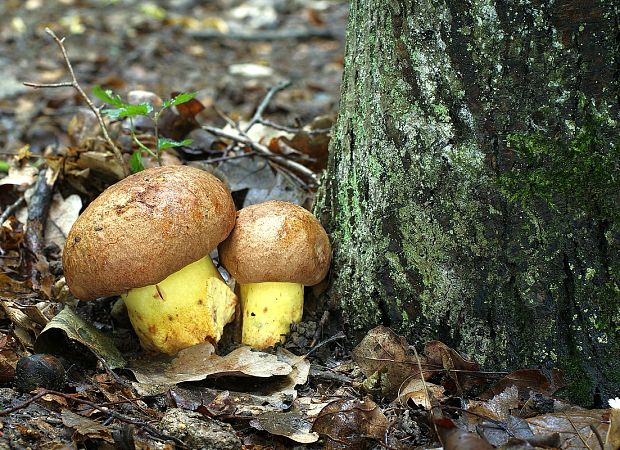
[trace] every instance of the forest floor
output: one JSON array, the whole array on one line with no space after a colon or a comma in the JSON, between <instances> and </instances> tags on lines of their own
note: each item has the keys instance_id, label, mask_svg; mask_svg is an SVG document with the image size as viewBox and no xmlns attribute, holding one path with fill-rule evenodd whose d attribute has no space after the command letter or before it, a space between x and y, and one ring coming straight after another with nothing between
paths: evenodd
<instances>
[{"instance_id":1,"label":"forest floor","mask_svg":"<svg viewBox=\"0 0 620 450\"><path fill-rule=\"evenodd\" d=\"M69 229L84 207L123 175L123 168L139 150L129 130L135 130L140 141L152 146L154 127L142 119L107 121L110 140L122 150L123 165L115 157L85 99L73 87L26 87L23 81L43 85L71 81L65 62L71 62L77 81L99 108L103 103L91 94L96 85L122 96L153 103L192 91L196 97L163 115L157 133L179 142L187 138L193 141L165 151L164 164L190 164L212 172L229 185L238 208L274 198L310 207L326 162L330 128L337 114L348 4L346 0L216 0L211 2L176 0L145 2L134 0L6 0L0 3L0 367L0 448L206 448L210 449L325 448L520 448L620 448L620 409L582 409L552 397L564 385L561 374L528 369L511 373L486 371L438 341L426 343L420 353L386 327L375 328L355 348L320 301L321 287L308 290L304 322L295 326L284 345L267 352L255 352L224 339L216 350L209 344L199 344L171 359L144 354L117 297L78 303L65 286L60 255ZM157 163L145 153L139 162L147 167ZM65 41L54 42L52 33Z\"/></svg>"}]
</instances>

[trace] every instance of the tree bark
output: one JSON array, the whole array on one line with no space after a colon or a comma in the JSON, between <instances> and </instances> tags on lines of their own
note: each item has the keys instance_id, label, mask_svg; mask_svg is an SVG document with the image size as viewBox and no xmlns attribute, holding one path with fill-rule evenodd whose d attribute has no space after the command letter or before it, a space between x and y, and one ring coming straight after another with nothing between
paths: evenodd
<instances>
[{"instance_id":1,"label":"tree bark","mask_svg":"<svg viewBox=\"0 0 620 450\"><path fill-rule=\"evenodd\" d=\"M416 343L438 337L493 369L532 366L564 369L570 384L567 395L586 405L599 394L604 398L617 395L620 385L620 203L620 142L618 138L620 95L620 7L617 0L494 1L490 0L353 0L351 4L339 118L332 137L328 169L315 209L331 235L335 249L329 298L351 332L361 332L381 323L390 326Z\"/></svg>"}]
</instances>

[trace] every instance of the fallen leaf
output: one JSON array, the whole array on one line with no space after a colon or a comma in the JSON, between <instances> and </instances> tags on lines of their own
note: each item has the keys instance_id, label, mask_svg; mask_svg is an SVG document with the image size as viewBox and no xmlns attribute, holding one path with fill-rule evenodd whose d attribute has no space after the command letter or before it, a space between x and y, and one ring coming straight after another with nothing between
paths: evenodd
<instances>
[{"instance_id":1,"label":"fallen leaf","mask_svg":"<svg viewBox=\"0 0 620 450\"><path fill-rule=\"evenodd\" d=\"M448 389L459 394L470 389L474 386L486 383L488 381L479 374L480 366L477 362L467 360L461 356L458 352L439 341L434 340L426 343L424 350L428 363L432 366L441 368L446 372L447 378L450 382L443 385Z\"/></svg>"},{"instance_id":2,"label":"fallen leaf","mask_svg":"<svg viewBox=\"0 0 620 450\"><path fill-rule=\"evenodd\" d=\"M30 165L17 166L13 165L9 168L8 175L0 180L0 185L13 185L17 186L21 188L27 188L33 185L36 179L38 173L38 169Z\"/></svg>"},{"instance_id":3,"label":"fallen leaf","mask_svg":"<svg viewBox=\"0 0 620 450\"><path fill-rule=\"evenodd\" d=\"M303 443L312 443L318 441L319 434L311 431L312 425L308 418L303 412L294 411L288 412L265 412L249 422L251 426L259 430L263 430L275 435L284 436L296 442Z\"/></svg>"},{"instance_id":4,"label":"fallen leaf","mask_svg":"<svg viewBox=\"0 0 620 450\"><path fill-rule=\"evenodd\" d=\"M609 428L608 417L608 410L585 410L574 407L562 412L547 414L527 419L529 425L535 435L547 435L551 433L559 433L562 449L577 449L588 448L595 449L600 448L598 438L593 431L595 429L599 436L606 436Z\"/></svg>"},{"instance_id":5,"label":"fallen leaf","mask_svg":"<svg viewBox=\"0 0 620 450\"><path fill-rule=\"evenodd\" d=\"M518 389L519 398L524 399L528 399L532 391L546 396L550 396L558 389L564 385L557 385L556 381L559 377L555 376L555 380L550 380L541 370L535 369L521 369L513 372L507 375L498 381L486 392L481 395L481 399L487 399L504 391L507 387L514 386Z\"/></svg>"},{"instance_id":6,"label":"fallen leaf","mask_svg":"<svg viewBox=\"0 0 620 450\"><path fill-rule=\"evenodd\" d=\"M182 382L199 381L208 377L223 376L244 376L262 378L289 375L293 369L289 364L279 361L277 357L263 352L254 351L248 347L241 347L224 356L217 355L212 344L208 342L204 342L180 351L173 359L162 355L157 357L133 361L129 367L139 383L161 386L163 392L170 386Z\"/></svg>"},{"instance_id":7,"label":"fallen leaf","mask_svg":"<svg viewBox=\"0 0 620 450\"><path fill-rule=\"evenodd\" d=\"M413 403L413 405L429 410L432 406L434 402L438 402L446 398L444 394L445 389L441 386L428 382L424 382L419 378L414 377L405 382L399 392L398 400L402 405L406 405L409 403Z\"/></svg>"},{"instance_id":8,"label":"fallen leaf","mask_svg":"<svg viewBox=\"0 0 620 450\"><path fill-rule=\"evenodd\" d=\"M74 413L64 408L61 413L62 420L64 425L75 430L75 434L73 436L73 441L82 442L87 439L102 440L111 444L114 443L111 430L107 427L93 420Z\"/></svg>"},{"instance_id":9,"label":"fallen leaf","mask_svg":"<svg viewBox=\"0 0 620 450\"><path fill-rule=\"evenodd\" d=\"M19 358L17 351L17 343L13 337L7 334L2 334L0 337L0 382L5 383L10 381L14 378L16 365Z\"/></svg>"},{"instance_id":10,"label":"fallen leaf","mask_svg":"<svg viewBox=\"0 0 620 450\"><path fill-rule=\"evenodd\" d=\"M481 437L474 433L457 428L452 420L445 418L433 420L438 431L439 436L445 450L491 450L495 448Z\"/></svg>"},{"instance_id":11,"label":"fallen leaf","mask_svg":"<svg viewBox=\"0 0 620 450\"><path fill-rule=\"evenodd\" d=\"M610 424L608 432L606 439L606 443L609 447L609 449L620 449L620 409L611 407L610 412Z\"/></svg>"},{"instance_id":12,"label":"fallen leaf","mask_svg":"<svg viewBox=\"0 0 620 450\"><path fill-rule=\"evenodd\" d=\"M353 350L352 355L354 360L359 366L363 374L368 378L380 373L381 390L383 394L392 398L396 397L404 381L411 378L419 378L419 367L414 356L410 353L407 341L402 337L397 335L390 329L382 325L369 331L359 344ZM422 361L422 366L425 367L425 361ZM431 375L425 373L425 378Z\"/></svg>"},{"instance_id":13,"label":"fallen leaf","mask_svg":"<svg viewBox=\"0 0 620 450\"><path fill-rule=\"evenodd\" d=\"M59 354L59 342L62 342L65 336L71 340L76 342L86 347L96 356L105 362L112 369L126 366L126 362L122 355L109 338L98 330L91 324L85 321L74 313L70 307L65 306L63 310L48 323L36 340L34 349L38 353L44 353Z\"/></svg>"},{"instance_id":14,"label":"fallen leaf","mask_svg":"<svg viewBox=\"0 0 620 450\"><path fill-rule=\"evenodd\" d=\"M344 399L332 402L323 408L315 420L311 430L325 437L325 449L365 449L369 444L368 440L374 440L382 442L389 424L387 419L377 404L369 399L360 400L356 399Z\"/></svg>"},{"instance_id":15,"label":"fallen leaf","mask_svg":"<svg viewBox=\"0 0 620 450\"><path fill-rule=\"evenodd\" d=\"M59 248L63 248L67 236L72 226L79 214L82 206L82 202L79 196L75 194L71 195L64 199L60 194L56 193L53 198L48 215L44 234L46 244L55 243Z\"/></svg>"}]
</instances>

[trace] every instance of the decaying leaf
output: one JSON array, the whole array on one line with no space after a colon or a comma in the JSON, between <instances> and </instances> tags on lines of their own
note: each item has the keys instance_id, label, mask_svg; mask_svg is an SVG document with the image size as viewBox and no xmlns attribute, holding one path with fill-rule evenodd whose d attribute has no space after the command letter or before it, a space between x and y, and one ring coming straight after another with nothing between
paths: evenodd
<instances>
[{"instance_id":1,"label":"decaying leaf","mask_svg":"<svg viewBox=\"0 0 620 450\"><path fill-rule=\"evenodd\" d=\"M395 398L404 381L408 379L419 378L419 367L414 356L410 353L408 344L404 338L395 334L392 330L386 327L381 326L370 330L361 342L353 351L353 358L367 378L377 374L381 374L380 381L382 394ZM426 363L422 361L422 368Z\"/></svg>"},{"instance_id":2,"label":"decaying leaf","mask_svg":"<svg viewBox=\"0 0 620 450\"><path fill-rule=\"evenodd\" d=\"M419 378L412 378L404 382L402 387L399 392L398 401L403 405L411 404L429 410L432 406L433 402L438 402L444 399L444 387L428 382L423 382L423 380Z\"/></svg>"},{"instance_id":3,"label":"decaying leaf","mask_svg":"<svg viewBox=\"0 0 620 450\"><path fill-rule=\"evenodd\" d=\"M82 202L79 196L74 194L64 198L58 193L54 195L49 211L44 235L46 244L55 243L59 248L63 247L67 236L72 226L79 214L82 206Z\"/></svg>"},{"instance_id":4,"label":"decaying leaf","mask_svg":"<svg viewBox=\"0 0 620 450\"><path fill-rule=\"evenodd\" d=\"M162 356L132 362L130 368L139 383L161 386L160 392L165 392L169 386L183 382L203 380L208 377L223 376L244 376L262 378L289 375L293 369L289 364L278 360L276 356L253 350L248 347L241 347L225 356L217 355L212 344L207 341L182 350L173 358Z\"/></svg>"},{"instance_id":5,"label":"decaying leaf","mask_svg":"<svg viewBox=\"0 0 620 450\"><path fill-rule=\"evenodd\" d=\"M474 433L456 427L452 420L445 418L435 419L435 425L438 431L444 450L491 450L495 448L481 437Z\"/></svg>"},{"instance_id":6,"label":"decaying leaf","mask_svg":"<svg viewBox=\"0 0 620 450\"><path fill-rule=\"evenodd\" d=\"M75 434L73 436L73 441L81 442L87 439L100 440L113 444L114 442L111 430L107 427L93 420L74 413L75 412L65 409L62 412L62 420L64 425L75 430Z\"/></svg>"},{"instance_id":7,"label":"decaying leaf","mask_svg":"<svg viewBox=\"0 0 620 450\"><path fill-rule=\"evenodd\" d=\"M274 435L285 436L296 442L303 443L312 443L318 441L319 434L311 431L312 427L312 423L308 419L307 415L300 411L290 411L286 412L267 412L258 416L250 422L251 426L257 429L266 431Z\"/></svg>"},{"instance_id":8,"label":"decaying leaf","mask_svg":"<svg viewBox=\"0 0 620 450\"><path fill-rule=\"evenodd\" d=\"M59 343L63 341L64 336L59 336L58 333L62 333L71 340L76 342L88 348L95 355L102 360L111 368L117 368L126 366L126 362L122 355L114 345L111 340L92 325L85 321L74 313L70 307L66 307L48 323L38 337L35 343L35 351L39 353L47 353L58 354Z\"/></svg>"},{"instance_id":9,"label":"decaying leaf","mask_svg":"<svg viewBox=\"0 0 620 450\"><path fill-rule=\"evenodd\" d=\"M9 335L0 334L0 382L5 383L12 380L15 375L15 369L19 356L17 353L17 344L14 338Z\"/></svg>"},{"instance_id":10,"label":"decaying leaf","mask_svg":"<svg viewBox=\"0 0 620 450\"><path fill-rule=\"evenodd\" d=\"M243 207L270 200L277 200L288 201L297 204L303 204L308 198L308 193L285 177L279 172L274 171L265 158L248 157L225 161L218 168L218 176L222 175L232 192L247 190L243 203Z\"/></svg>"},{"instance_id":11,"label":"decaying leaf","mask_svg":"<svg viewBox=\"0 0 620 450\"><path fill-rule=\"evenodd\" d=\"M35 167L30 165L16 166L12 165L9 169L8 175L0 180L0 185L14 185L24 189L29 187L33 185L36 179L39 170Z\"/></svg>"},{"instance_id":12,"label":"decaying leaf","mask_svg":"<svg viewBox=\"0 0 620 450\"><path fill-rule=\"evenodd\" d=\"M369 440L383 441L388 425L388 421L378 405L369 399L360 400L356 399L345 399L332 402L325 406L315 420L311 430L325 437L325 449L366 449L370 444Z\"/></svg>"},{"instance_id":13,"label":"decaying leaf","mask_svg":"<svg viewBox=\"0 0 620 450\"><path fill-rule=\"evenodd\" d=\"M479 375L480 367L478 363L464 359L458 352L439 341L434 340L426 343L424 350L429 365L441 368L446 372L448 379L453 382L443 385L451 391L459 393L466 391L477 385L485 383L487 380Z\"/></svg>"},{"instance_id":14,"label":"decaying leaf","mask_svg":"<svg viewBox=\"0 0 620 450\"><path fill-rule=\"evenodd\" d=\"M558 372L554 372L554 380L549 380L541 370L535 369L521 369L513 372L505 376L492 386L488 391L481 395L481 399L487 399L502 392L509 386L515 386L518 390L519 398L526 399L530 397L530 392L540 393L546 396L550 396L558 389L564 386L565 384L561 376Z\"/></svg>"},{"instance_id":15,"label":"decaying leaf","mask_svg":"<svg viewBox=\"0 0 620 450\"><path fill-rule=\"evenodd\" d=\"M557 433L560 435L561 449L578 449L587 448L596 449L600 448L598 435L604 438L607 434L609 427L609 414L608 410L585 410L574 407L561 412L543 415L527 419L529 425L535 435L547 435L551 433Z\"/></svg>"},{"instance_id":16,"label":"decaying leaf","mask_svg":"<svg viewBox=\"0 0 620 450\"><path fill-rule=\"evenodd\" d=\"M25 283L14 279L5 274L0 272L0 296L11 298L15 298L21 295L29 294L32 292Z\"/></svg>"}]
</instances>

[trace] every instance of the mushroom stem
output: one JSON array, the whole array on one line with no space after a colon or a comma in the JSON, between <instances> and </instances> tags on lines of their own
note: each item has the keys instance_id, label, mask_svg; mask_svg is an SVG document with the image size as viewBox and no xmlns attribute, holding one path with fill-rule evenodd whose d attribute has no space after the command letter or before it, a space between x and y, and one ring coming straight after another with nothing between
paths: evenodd
<instances>
[{"instance_id":1,"label":"mushroom stem","mask_svg":"<svg viewBox=\"0 0 620 450\"><path fill-rule=\"evenodd\" d=\"M236 296L224 282L209 256L205 257L188 265L154 285L132 289L121 297L125 302L131 322L144 348L173 355L182 349L207 340L215 343L220 339L224 326L234 318L236 302Z\"/></svg>"},{"instance_id":2,"label":"mushroom stem","mask_svg":"<svg viewBox=\"0 0 620 450\"><path fill-rule=\"evenodd\" d=\"M291 324L301 321L303 312L304 288L302 284L286 282L263 282L257 283L240 284L239 290L243 321L242 328L242 343L257 349L264 349L272 346L279 342L283 342L286 334L290 331Z\"/></svg>"}]
</instances>

